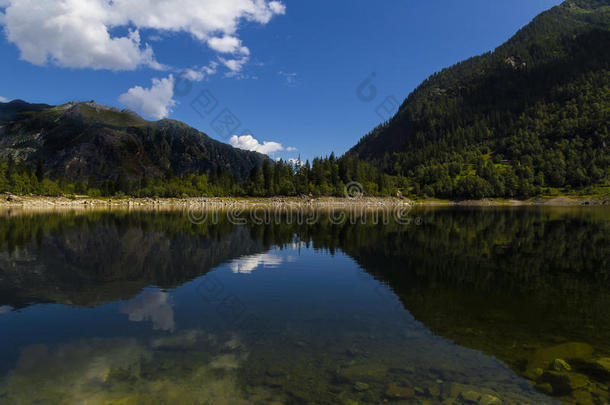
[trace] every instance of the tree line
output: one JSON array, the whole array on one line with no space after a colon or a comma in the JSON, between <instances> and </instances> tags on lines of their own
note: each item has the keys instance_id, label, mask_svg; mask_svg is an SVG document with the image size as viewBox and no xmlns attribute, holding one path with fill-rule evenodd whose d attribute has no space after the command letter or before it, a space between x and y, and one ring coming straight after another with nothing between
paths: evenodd
<instances>
[{"instance_id":1,"label":"tree line","mask_svg":"<svg viewBox=\"0 0 610 405\"><path fill-rule=\"evenodd\" d=\"M43 168L43 162L39 159L34 167L23 161L17 162L11 157L0 160L0 192L24 195L28 194L50 196L73 195L87 195L93 197L142 197L175 198L208 196L212 197L241 196L266 197L279 196L345 196L346 185L355 182L361 189L362 194L369 196L387 196L396 195L398 189L407 188L407 180L401 177L385 174L370 164L350 157L337 158L332 152L328 157L316 158L311 162L290 162L265 160L262 165L253 167L246 181L238 182L229 172L218 169L197 173L178 175L169 169L162 177L152 178L147 177L133 178L120 174L115 179L97 179L94 174L87 178L71 179L64 177L49 179Z\"/></svg>"}]
</instances>

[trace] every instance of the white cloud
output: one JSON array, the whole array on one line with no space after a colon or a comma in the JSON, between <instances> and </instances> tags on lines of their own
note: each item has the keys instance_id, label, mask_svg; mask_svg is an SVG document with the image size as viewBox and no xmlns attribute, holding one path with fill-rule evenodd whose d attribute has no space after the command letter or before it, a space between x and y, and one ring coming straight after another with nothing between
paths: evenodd
<instances>
[{"instance_id":1,"label":"white cloud","mask_svg":"<svg viewBox=\"0 0 610 405\"><path fill-rule=\"evenodd\" d=\"M283 77L284 81L287 86L292 87L296 86L298 78L298 77L297 73L293 73L281 71L277 73L282 77Z\"/></svg>"},{"instance_id":2,"label":"white cloud","mask_svg":"<svg viewBox=\"0 0 610 405\"><path fill-rule=\"evenodd\" d=\"M218 65L218 63L213 61L207 66L205 66L202 68L202 72L207 75L212 75L216 73Z\"/></svg>"},{"instance_id":3,"label":"white cloud","mask_svg":"<svg viewBox=\"0 0 610 405\"><path fill-rule=\"evenodd\" d=\"M121 313L127 314L130 321L135 322L140 322L150 320L153 324L154 330L174 331L175 325L173 307L171 296L167 293L160 291L148 291L139 296L125 303L121 307Z\"/></svg>"},{"instance_id":4,"label":"white cloud","mask_svg":"<svg viewBox=\"0 0 610 405\"><path fill-rule=\"evenodd\" d=\"M186 69L182 74L182 77L188 80L198 82L209 76L216 74L218 65L218 62L212 61L207 66L190 68Z\"/></svg>"},{"instance_id":5,"label":"white cloud","mask_svg":"<svg viewBox=\"0 0 610 405\"><path fill-rule=\"evenodd\" d=\"M245 150L254 151L265 154L270 154L281 151L285 150L281 143L275 142L270 142L264 141L262 144L256 139L251 135L243 135L241 136L232 136L228 142L234 147Z\"/></svg>"},{"instance_id":6,"label":"white cloud","mask_svg":"<svg viewBox=\"0 0 610 405\"><path fill-rule=\"evenodd\" d=\"M205 76L203 72L201 70L197 70L189 68L183 72L182 77L190 81L194 81L198 82L203 80Z\"/></svg>"},{"instance_id":7,"label":"white cloud","mask_svg":"<svg viewBox=\"0 0 610 405\"><path fill-rule=\"evenodd\" d=\"M139 86L135 86L119 97L119 101L134 110L148 117L159 119L167 117L171 113L172 109L177 103L173 98L174 92L174 78L171 74L166 78L152 80L152 87L147 89Z\"/></svg>"},{"instance_id":8,"label":"white cloud","mask_svg":"<svg viewBox=\"0 0 610 405\"><path fill-rule=\"evenodd\" d=\"M275 1L273 1L269 3L269 8L276 14L281 15L285 14L285 7L281 2Z\"/></svg>"},{"instance_id":9,"label":"white cloud","mask_svg":"<svg viewBox=\"0 0 610 405\"><path fill-rule=\"evenodd\" d=\"M224 53L240 53L248 56L250 52L248 48L243 46L241 40L233 36L225 36L223 37L216 37L210 38L207 42L210 48L219 52Z\"/></svg>"},{"instance_id":10,"label":"white cloud","mask_svg":"<svg viewBox=\"0 0 610 405\"><path fill-rule=\"evenodd\" d=\"M286 151L297 151L297 148L293 147L288 147L287 146Z\"/></svg>"},{"instance_id":11,"label":"white cloud","mask_svg":"<svg viewBox=\"0 0 610 405\"><path fill-rule=\"evenodd\" d=\"M297 158L290 158L289 160L288 158L288 163L293 166L298 167L305 165L303 164L305 163L301 160Z\"/></svg>"},{"instance_id":12,"label":"white cloud","mask_svg":"<svg viewBox=\"0 0 610 405\"><path fill-rule=\"evenodd\" d=\"M243 56L243 57L235 59L227 59L220 57L219 60L231 71L226 76L234 76L242 70L243 66L247 63L249 59L248 55Z\"/></svg>"},{"instance_id":13,"label":"white cloud","mask_svg":"<svg viewBox=\"0 0 610 405\"><path fill-rule=\"evenodd\" d=\"M7 98L0 96L0 102L1 102L5 103L9 101Z\"/></svg>"},{"instance_id":14,"label":"white cloud","mask_svg":"<svg viewBox=\"0 0 610 405\"><path fill-rule=\"evenodd\" d=\"M235 260L229 264L232 272L238 274L251 274L255 270L261 266L265 268L275 268L283 263L282 257L274 254L264 253L266 254L259 254L245 257Z\"/></svg>"},{"instance_id":15,"label":"white cloud","mask_svg":"<svg viewBox=\"0 0 610 405\"><path fill-rule=\"evenodd\" d=\"M285 14L285 7L281 2L264 0L62 0L0 0L0 7L5 7L4 12L0 11L0 24L4 25L7 38L19 48L22 59L37 65L43 65L49 62L65 67L119 70L133 70L140 66L147 66L157 69L165 68L155 58L153 50L148 44L142 43L139 33L141 29L152 30L149 39L169 33L186 32L218 52L248 55L249 51L241 42L237 35L240 22L245 21L267 24L274 16ZM129 33L120 35L111 33L118 28L130 28Z\"/></svg>"}]
</instances>

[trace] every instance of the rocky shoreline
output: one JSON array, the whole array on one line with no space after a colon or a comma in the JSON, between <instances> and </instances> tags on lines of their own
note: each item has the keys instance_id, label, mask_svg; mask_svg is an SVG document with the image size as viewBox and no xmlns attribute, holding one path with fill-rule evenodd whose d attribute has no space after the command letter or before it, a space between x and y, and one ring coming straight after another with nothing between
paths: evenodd
<instances>
[{"instance_id":1,"label":"rocky shoreline","mask_svg":"<svg viewBox=\"0 0 610 405\"><path fill-rule=\"evenodd\" d=\"M592 197L570 197L540 198L525 200L500 200L492 199L459 201L437 200L416 200L382 197L341 198L333 197L295 197L245 198L235 197L169 198L94 198L83 196L65 197L24 196L8 194L0 194L0 208L48 209L63 208L75 209L128 208L187 208L199 206L205 206L209 208L284 208L348 208L352 207L367 208L393 208L401 206L460 206L469 207L514 206L550 206L563 207L586 206L610 206L610 196Z\"/></svg>"}]
</instances>

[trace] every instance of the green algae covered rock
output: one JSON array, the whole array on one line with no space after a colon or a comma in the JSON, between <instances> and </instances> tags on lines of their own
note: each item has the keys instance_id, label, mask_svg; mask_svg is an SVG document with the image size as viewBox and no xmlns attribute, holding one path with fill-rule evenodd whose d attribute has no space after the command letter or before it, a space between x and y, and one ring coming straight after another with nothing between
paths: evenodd
<instances>
[{"instance_id":1,"label":"green algae covered rock","mask_svg":"<svg viewBox=\"0 0 610 405\"><path fill-rule=\"evenodd\" d=\"M552 370L560 372L564 371L568 372L572 370L571 366L564 360L559 358L558 358L553 361L552 366Z\"/></svg>"}]
</instances>

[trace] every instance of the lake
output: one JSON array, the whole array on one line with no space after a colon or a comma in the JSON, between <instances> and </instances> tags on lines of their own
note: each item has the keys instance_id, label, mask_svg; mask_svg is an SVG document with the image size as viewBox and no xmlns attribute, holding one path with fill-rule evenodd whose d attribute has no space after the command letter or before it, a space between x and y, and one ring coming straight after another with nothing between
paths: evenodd
<instances>
[{"instance_id":1,"label":"lake","mask_svg":"<svg viewBox=\"0 0 610 405\"><path fill-rule=\"evenodd\" d=\"M359 213L340 211L295 213L289 212L84 211L45 213L3 211L0 215L0 404L377 404L609 404L610 396L610 210L602 208L521 208L421 208L395 215L372 210Z\"/></svg>"}]
</instances>

